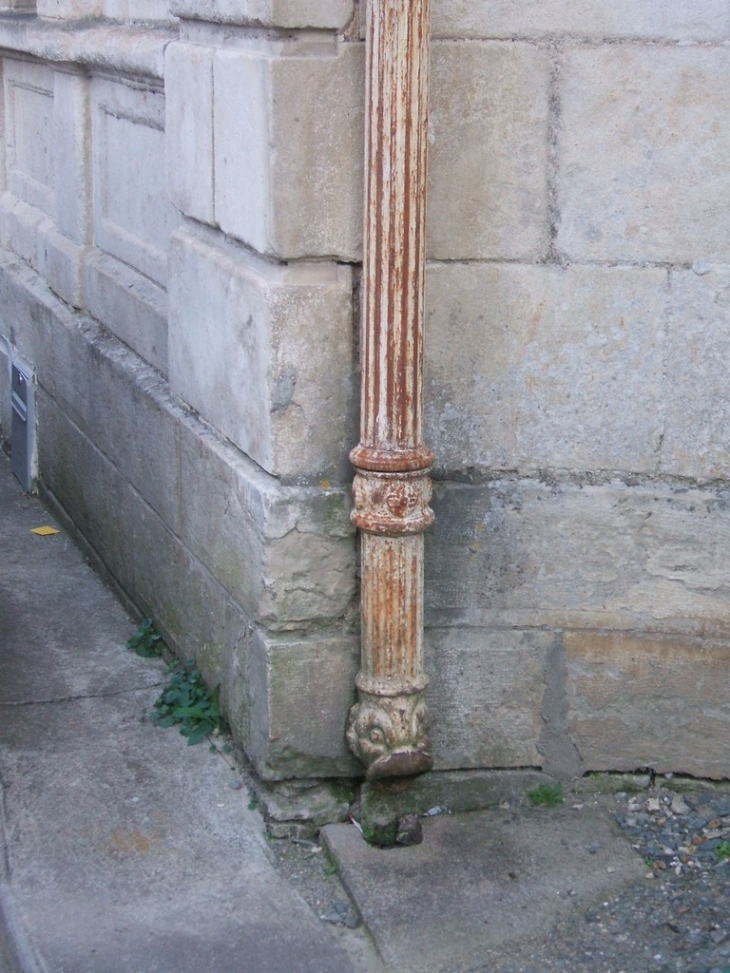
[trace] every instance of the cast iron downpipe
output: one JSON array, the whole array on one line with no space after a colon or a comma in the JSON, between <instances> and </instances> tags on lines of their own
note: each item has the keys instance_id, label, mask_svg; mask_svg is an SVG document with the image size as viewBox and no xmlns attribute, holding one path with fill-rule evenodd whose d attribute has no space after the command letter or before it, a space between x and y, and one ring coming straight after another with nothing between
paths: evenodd
<instances>
[{"instance_id":1,"label":"cast iron downpipe","mask_svg":"<svg viewBox=\"0 0 730 973\"><path fill-rule=\"evenodd\" d=\"M364 239L361 440L349 456L355 468L353 521L361 530L361 668L356 680L360 699L350 712L347 738L353 751L367 767L367 780L394 791L407 785L409 779L430 769L433 763L426 731L425 675L423 653L423 532L433 521L429 472L434 456L422 441L423 296L424 288L429 16L430 0L369 0L367 21L366 168Z\"/></svg>"}]
</instances>

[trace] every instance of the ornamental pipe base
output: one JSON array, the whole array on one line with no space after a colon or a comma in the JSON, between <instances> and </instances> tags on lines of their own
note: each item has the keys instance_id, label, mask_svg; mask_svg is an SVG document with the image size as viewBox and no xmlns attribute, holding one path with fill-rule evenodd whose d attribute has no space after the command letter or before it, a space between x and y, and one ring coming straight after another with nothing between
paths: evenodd
<instances>
[{"instance_id":1,"label":"ornamental pipe base","mask_svg":"<svg viewBox=\"0 0 730 973\"><path fill-rule=\"evenodd\" d=\"M352 751L366 766L366 778L369 782L394 791L405 789L411 778L429 771L433 763L427 731L427 711L423 692L397 696L380 696L360 691L360 701L351 708L348 722L347 739Z\"/></svg>"}]
</instances>

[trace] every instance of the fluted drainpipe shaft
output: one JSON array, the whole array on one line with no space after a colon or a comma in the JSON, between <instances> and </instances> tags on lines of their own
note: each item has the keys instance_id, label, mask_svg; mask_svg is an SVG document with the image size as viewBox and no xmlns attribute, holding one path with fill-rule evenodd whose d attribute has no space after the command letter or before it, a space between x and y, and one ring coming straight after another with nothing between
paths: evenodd
<instances>
[{"instance_id":1,"label":"fluted drainpipe shaft","mask_svg":"<svg viewBox=\"0 0 730 973\"><path fill-rule=\"evenodd\" d=\"M425 675L423 652L423 531L432 523L430 467L434 456L423 444L423 328L429 20L429 0L369 0L367 30L366 182L364 241L361 440L350 456L355 469L353 522L361 529L362 585L362 634L361 669L357 678L359 702L352 708L347 736L352 750L367 766L367 779L395 789L433 766L426 730Z\"/></svg>"}]
</instances>

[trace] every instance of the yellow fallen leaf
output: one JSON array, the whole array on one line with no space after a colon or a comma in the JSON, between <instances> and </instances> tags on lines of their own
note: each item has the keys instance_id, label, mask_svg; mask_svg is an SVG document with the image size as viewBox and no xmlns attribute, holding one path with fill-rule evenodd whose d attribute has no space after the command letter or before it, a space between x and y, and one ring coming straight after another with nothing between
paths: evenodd
<instances>
[{"instance_id":1,"label":"yellow fallen leaf","mask_svg":"<svg viewBox=\"0 0 730 973\"><path fill-rule=\"evenodd\" d=\"M31 529L31 532L37 535L42 536L47 536L56 534L61 532L60 531L50 526L43 526Z\"/></svg>"}]
</instances>

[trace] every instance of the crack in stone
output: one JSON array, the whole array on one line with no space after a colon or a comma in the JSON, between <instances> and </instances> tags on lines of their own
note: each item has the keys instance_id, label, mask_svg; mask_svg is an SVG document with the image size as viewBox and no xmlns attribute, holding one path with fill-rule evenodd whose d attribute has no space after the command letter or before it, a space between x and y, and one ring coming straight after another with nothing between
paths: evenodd
<instances>
[{"instance_id":1,"label":"crack in stone","mask_svg":"<svg viewBox=\"0 0 730 973\"><path fill-rule=\"evenodd\" d=\"M64 696L50 697L43 699L15 700L11 701L0 701L0 707L14 707L43 705L76 701L86 699L100 699L117 697L150 689L156 689L165 686L164 680L147 685L131 687L114 691L94 693L84 693Z\"/></svg>"}]
</instances>

